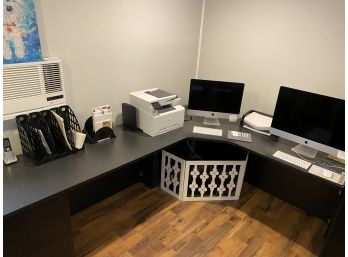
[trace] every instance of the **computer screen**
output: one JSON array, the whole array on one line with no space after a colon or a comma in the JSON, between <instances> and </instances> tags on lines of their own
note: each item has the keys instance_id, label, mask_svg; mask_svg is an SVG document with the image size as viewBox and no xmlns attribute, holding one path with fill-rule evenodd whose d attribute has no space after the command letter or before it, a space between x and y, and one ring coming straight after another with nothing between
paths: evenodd
<instances>
[{"instance_id":1,"label":"computer screen","mask_svg":"<svg viewBox=\"0 0 348 257\"><path fill-rule=\"evenodd\" d=\"M213 125L208 119L221 118L226 119L235 120L240 112L244 88L244 83L230 82L216 81L195 79L191 79L190 86L188 108L188 115L201 116L207 118L205 121L206 124Z\"/></svg>"},{"instance_id":2,"label":"computer screen","mask_svg":"<svg viewBox=\"0 0 348 257\"><path fill-rule=\"evenodd\" d=\"M337 154L338 150L344 151L345 147L345 101L341 99L331 97L282 86L280 88L271 126L271 133L288 139L305 146L331 154Z\"/></svg>"}]
</instances>

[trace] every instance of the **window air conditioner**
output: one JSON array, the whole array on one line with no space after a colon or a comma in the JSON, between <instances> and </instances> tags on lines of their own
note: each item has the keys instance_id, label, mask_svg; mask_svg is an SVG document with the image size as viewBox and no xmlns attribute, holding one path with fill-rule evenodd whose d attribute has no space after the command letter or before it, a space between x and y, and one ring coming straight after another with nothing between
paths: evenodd
<instances>
[{"instance_id":1,"label":"window air conditioner","mask_svg":"<svg viewBox=\"0 0 348 257\"><path fill-rule=\"evenodd\" d=\"M17 115L51 108L66 104L66 94L65 94L61 60L55 59L46 59L46 60L39 62L12 64L3 65L3 119L7 120L15 118Z\"/></svg>"}]
</instances>

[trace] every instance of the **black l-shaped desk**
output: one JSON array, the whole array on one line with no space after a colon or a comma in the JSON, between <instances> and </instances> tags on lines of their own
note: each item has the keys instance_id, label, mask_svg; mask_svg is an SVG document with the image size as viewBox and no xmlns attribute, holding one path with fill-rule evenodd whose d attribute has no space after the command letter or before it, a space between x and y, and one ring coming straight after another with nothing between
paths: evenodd
<instances>
[{"instance_id":1,"label":"black l-shaped desk","mask_svg":"<svg viewBox=\"0 0 348 257\"><path fill-rule=\"evenodd\" d=\"M336 218L344 197L344 187L319 177L314 176L307 171L273 157L274 151L279 150L290 153L290 149L296 144L283 139L252 133L252 143L227 139L227 130L242 130L237 123L227 123L222 125L223 137L196 134L192 132L194 124L202 127L202 123L195 121L186 121L184 127L156 137L151 137L141 132L135 132L124 130L120 126L115 129L117 138L92 145L86 145L84 150L54 161L38 166L34 165L24 157L20 156L18 163L4 167L3 176L4 251L5 256L47 256L48 251L50 257L61 256L73 256L73 249L70 220L70 193L91 182L100 180L109 175L117 173L145 159L150 159L150 178L152 187L158 185L159 168L158 166L161 150L188 139L230 145L249 152L246 174L246 180L304 210L329 222Z\"/></svg>"}]
</instances>

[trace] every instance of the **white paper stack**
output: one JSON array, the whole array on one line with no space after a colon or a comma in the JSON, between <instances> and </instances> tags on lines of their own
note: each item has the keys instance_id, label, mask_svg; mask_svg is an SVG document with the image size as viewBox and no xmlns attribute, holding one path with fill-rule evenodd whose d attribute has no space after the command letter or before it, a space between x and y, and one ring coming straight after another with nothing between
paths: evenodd
<instances>
[{"instance_id":1,"label":"white paper stack","mask_svg":"<svg viewBox=\"0 0 348 257\"><path fill-rule=\"evenodd\" d=\"M51 111L57 121L64 138L65 142L69 149L70 150L72 150L72 148L68 140L65 129L64 123L64 119L59 115L53 111Z\"/></svg>"},{"instance_id":2,"label":"white paper stack","mask_svg":"<svg viewBox=\"0 0 348 257\"><path fill-rule=\"evenodd\" d=\"M256 112L253 112L244 117L244 127L253 131L261 133L267 135L271 135L269 132L272 122L272 117L267 116Z\"/></svg>"}]
</instances>

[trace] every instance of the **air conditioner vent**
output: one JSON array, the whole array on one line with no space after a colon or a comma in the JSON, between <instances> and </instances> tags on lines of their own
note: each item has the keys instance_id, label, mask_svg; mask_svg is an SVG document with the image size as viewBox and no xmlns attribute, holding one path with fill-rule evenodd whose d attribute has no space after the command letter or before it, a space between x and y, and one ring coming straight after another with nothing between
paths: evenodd
<instances>
[{"instance_id":1,"label":"air conditioner vent","mask_svg":"<svg viewBox=\"0 0 348 257\"><path fill-rule=\"evenodd\" d=\"M45 89L47 94L49 93L53 93L62 91L62 81L61 74L62 74L61 70L61 66L57 63L49 63L51 64L47 64L43 65L43 71L45 83Z\"/></svg>"},{"instance_id":2,"label":"air conditioner vent","mask_svg":"<svg viewBox=\"0 0 348 257\"><path fill-rule=\"evenodd\" d=\"M40 71L37 66L19 67L9 68L4 65L3 74L3 100L19 99L32 96L38 96L43 94L41 90L43 85L43 81L41 80Z\"/></svg>"},{"instance_id":3,"label":"air conditioner vent","mask_svg":"<svg viewBox=\"0 0 348 257\"><path fill-rule=\"evenodd\" d=\"M61 105L66 104L62 66L62 62L60 60L51 58L40 62L9 64L3 66L3 120L14 119L17 115L54 107Z\"/></svg>"}]
</instances>

